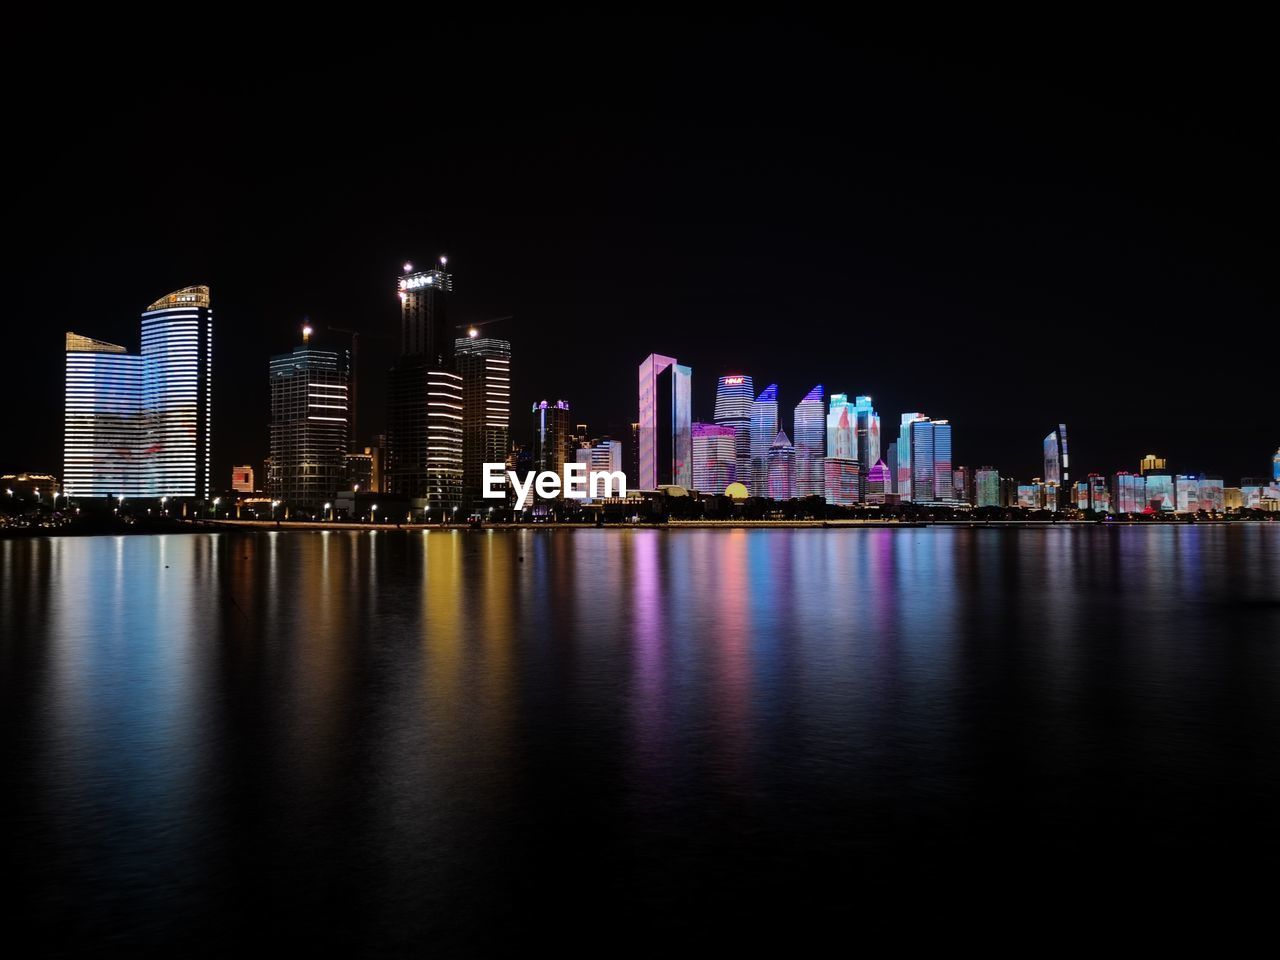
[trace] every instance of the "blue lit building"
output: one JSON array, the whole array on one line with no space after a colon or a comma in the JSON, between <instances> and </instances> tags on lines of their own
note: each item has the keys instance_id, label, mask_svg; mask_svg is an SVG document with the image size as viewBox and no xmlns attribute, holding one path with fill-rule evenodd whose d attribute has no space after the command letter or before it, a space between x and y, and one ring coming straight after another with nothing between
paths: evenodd
<instances>
[{"instance_id":1,"label":"blue lit building","mask_svg":"<svg viewBox=\"0 0 1280 960\"><path fill-rule=\"evenodd\" d=\"M141 354L129 355L124 347L68 332L66 336L64 451L64 486L72 496L209 497L211 472L212 316L208 286L185 287L157 300L141 314Z\"/></svg>"},{"instance_id":2,"label":"blue lit building","mask_svg":"<svg viewBox=\"0 0 1280 960\"><path fill-rule=\"evenodd\" d=\"M752 496L768 496L768 467L770 452L779 431L778 418L777 383L768 386L757 396L752 405L751 420L751 468L749 483L740 477L740 482L745 482Z\"/></svg>"},{"instance_id":3,"label":"blue lit building","mask_svg":"<svg viewBox=\"0 0 1280 960\"><path fill-rule=\"evenodd\" d=\"M827 437L827 455L824 461L824 497L828 503L840 505L851 505L860 501L859 465L856 452L855 408L848 403L847 394L831 394L826 421Z\"/></svg>"}]
</instances>

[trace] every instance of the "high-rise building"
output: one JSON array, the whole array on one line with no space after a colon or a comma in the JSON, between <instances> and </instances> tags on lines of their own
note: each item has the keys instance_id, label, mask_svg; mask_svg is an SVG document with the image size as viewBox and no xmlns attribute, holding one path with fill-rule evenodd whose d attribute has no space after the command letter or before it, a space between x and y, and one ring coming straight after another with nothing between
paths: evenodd
<instances>
[{"instance_id":1,"label":"high-rise building","mask_svg":"<svg viewBox=\"0 0 1280 960\"><path fill-rule=\"evenodd\" d=\"M1220 477L1212 476L1201 476L1199 483L1199 503L1200 509L1210 512L1222 513L1226 509L1224 480Z\"/></svg>"},{"instance_id":2,"label":"high-rise building","mask_svg":"<svg viewBox=\"0 0 1280 960\"><path fill-rule=\"evenodd\" d=\"M824 496L828 503L839 505L851 505L861 500L859 476L860 468L856 451L855 408L848 404L846 394L833 394L830 398L826 421L827 433L827 456L824 462Z\"/></svg>"},{"instance_id":3,"label":"high-rise building","mask_svg":"<svg viewBox=\"0 0 1280 960\"><path fill-rule=\"evenodd\" d=\"M954 498L961 501L973 503L973 473L965 466L954 467L952 471Z\"/></svg>"},{"instance_id":4,"label":"high-rise building","mask_svg":"<svg viewBox=\"0 0 1280 960\"><path fill-rule=\"evenodd\" d=\"M1000 476L998 470L990 466L982 466L975 473L975 506L980 507L1001 507L1001 491Z\"/></svg>"},{"instance_id":5,"label":"high-rise building","mask_svg":"<svg viewBox=\"0 0 1280 960\"><path fill-rule=\"evenodd\" d=\"M1144 512L1146 505L1145 477L1123 471L1115 474L1112 480L1112 507L1117 514L1134 514Z\"/></svg>"},{"instance_id":6,"label":"high-rise building","mask_svg":"<svg viewBox=\"0 0 1280 960\"><path fill-rule=\"evenodd\" d=\"M536 472L548 471L561 474L566 463L576 462L570 418L570 407L567 401L560 400L555 402L544 401L532 405L533 423L532 470Z\"/></svg>"},{"instance_id":7,"label":"high-rise building","mask_svg":"<svg viewBox=\"0 0 1280 960\"><path fill-rule=\"evenodd\" d=\"M1044 481L1057 484L1062 488L1069 486L1069 458L1065 423L1060 425L1043 440L1044 466Z\"/></svg>"},{"instance_id":8,"label":"high-rise building","mask_svg":"<svg viewBox=\"0 0 1280 960\"><path fill-rule=\"evenodd\" d=\"M1280 486L1280 449L1277 449L1277 451L1273 456L1272 464L1273 474L1273 481Z\"/></svg>"},{"instance_id":9,"label":"high-rise building","mask_svg":"<svg viewBox=\"0 0 1280 960\"><path fill-rule=\"evenodd\" d=\"M799 497L824 496L824 460L826 451L825 437L826 431L823 387L817 384L795 408L793 430L794 437L795 465L794 496Z\"/></svg>"},{"instance_id":10,"label":"high-rise building","mask_svg":"<svg viewBox=\"0 0 1280 960\"><path fill-rule=\"evenodd\" d=\"M735 482L737 477L737 442L738 432L735 425L694 422L692 427L693 489L704 493L720 495L724 493L729 484Z\"/></svg>"},{"instance_id":11,"label":"high-rise building","mask_svg":"<svg viewBox=\"0 0 1280 960\"><path fill-rule=\"evenodd\" d=\"M349 409L348 404L350 360L348 351L320 349L304 343L291 352L273 356L269 361L271 473L268 477L267 493L295 509L318 511L340 489L345 488Z\"/></svg>"},{"instance_id":12,"label":"high-rise building","mask_svg":"<svg viewBox=\"0 0 1280 960\"><path fill-rule=\"evenodd\" d=\"M69 494L83 496L208 497L210 488L212 313L208 286L190 286L161 297L141 314L141 355L130 355L123 347L68 332L66 339L67 360L64 483Z\"/></svg>"},{"instance_id":13,"label":"high-rise building","mask_svg":"<svg viewBox=\"0 0 1280 960\"><path fill-rule=\"evenodd\" d=\"M1000 507L1013 507L1018 506L1018 495L1019 485L1015 477L1000 477Z\"/></svg>"},{"instance_id":14,"label":"high-rise building","mask_svg":"<svg viewBox=\"0 0 1280 960\"><path fill-rule=\"evenodd\" d=\"M245 492L250 493L255 492L254 479L254 471L251 465L241 465L232 467L232 476L231 489L236 492Z\"/></svg>"},{"instance_id":15,"label":"high-rise building","mask_svg":"<svg viewBox=\"0 0 1280 960\"><path fill-rule=\"evenodd\" d=\"M751 463L750 482L746 483L752 496L768 496L768 465L770 453L779 431L778 416L777 383L768 385L752 402L751 423Z\"/></svg>"},{"instance_id":16,"label":"high-rise building","mask_svg":"<svg viewBox=\"0 0 1280 960\"><path fill-rule=\"evenodd\" d=\"M951 502L956 499L952 462L952 435L951 424L946 420L934 420L921 416L910 422L908 433L910 443L912 472L910 498L913 502Z\"/></svg>"},{"instance_id":17,"label":"high-rise building","mask_svg":"<svg viewBox=\"0 0 1280 960\"><path fill-rule=\"evenodd\" d=\"M881 459L880 446L880 416L874 409L871 396L857 396L855 399L857 458L864 472L863 487L869 474L869 467Z\"/></svg>"},{"instance_id":18,"label":"high-rise building","mask_svg":"<svg viewBox=\"0 0 1280 960\"><path fill-rule=\"evenodd\" d=\"M691 367L679 365L675 358L652 354L639 365L640 489L652 490L665 485L677 485L687 489L692 486L691 403Z\"/></svg>"},{"instance_id":19,"label":"high-rise building","mask_svg":"<svg viewBox=\"0 0 1280 960\"><path fill-rule=\"evenodd\" d=\"M143 313L141 342L143 366L142 403L147 456L147 471L152 495L208 498L211 485L211 402L212 316L209 287L200 285L183 288L153 302Z\"/></svg>"},{"instance_id":20,"label":"high-rise building","mask_svg":"<svg viewBox=\"0 0 1280 960\"><path fill-rule=\"evenodd\" d=\"M898 472L897 466L898 462L898 443L895 439L889 445L886 453L883 458L890 472L890 491L895 493L897 492Z\"/></svg>"},{"instance_id":21,"label":"high-rise building","mask_svg":"<svg viewBox=\"0 0 1280 960\"><path fill-rule=\"evenodd\" d=\"M735 431L736 478L748 485L751 474L751 417L754 392L752 377L739 374L732 374L719 377L714 410L714 421L718 424L732 426Z\"/></svg>"},{"instance_id":22,"label":"high-rise building","mask_svg":"<svg viewBox=\"0 0 1280 960\"><path fill-rule=\"evenodd\" d=\"M458 372L462 379L463 403L463 492L465 501L470 507L486 505L482 493L483 463L505 463L509 445L511 400L510 387L511 363L511 344L505 340L479 336L473 328L471 336L455 339L455 356Z\"/></svg>"},{"instance_id":23,"label":"high-rise building","mask_svg":"<svg viewBox=\"0 0 1280 960\"><path fill-rule=\"evenodd\" d=\"M1166 469L1166 459L1153 454L1147 454L1140 462L1139 474L1143 476L1149 473L1162 471Z\"/></svg>"},{"instance_id":24,"label":"high-rise building","mask_svg":"<svg viewBox=\"0 0 1280 960\"><path fill-rule=\"evenodd\" d=\"M795 451L793 444L784 431L779 431L769 451L767 458L767 496L776 500L791 499L794 495Z\"/></svg>"},{"instance_id":25,"label":"high-rise building","mask_svg":"<svg viewBox=\"0 0 1280 960\"><path fill-rule=\"evenodd\" d=\"M365 447L362 451L348 451L344 458L344 471L341 490L362 491L373 493L379 492L374 482L374 459L370 448Z\"/></svg>"},{"instance_id":26,"label":"high-rise building","mask_svg":"<svg viewBox=\"0 0 1280 960\"><path fill-rule=\"evenodd\" d=\"M897 464L896 489L902 499L907 500L911 499L912 485L911 437L910 436L911 424L918 419L925 418L924 414L916 412L902 414L897 444Z\"/></svg>"},{"instance_id":27,"label":"high-rise building","mask_svg":"<svg viewBox=\"0 0 1280 960\"><path fill-rule=\"evenodd\" d=\"M65 336L66 357L63 485L67 495L80 497L139 496L148 492L143 439L142 400L142 356L128 354L125 347L68 332Z\"/></svg>"},{"instance_id":28,"label":"high-rise building","mask_svg":"<svg viewBox=\"0 0 1280 960\"><path fill-rule=\"evenodd\" d=\"M437 267L418 272L408 263L398 283L401 306L401 353L388 379L387 492L409 498L411 506L427 508L455 509L462 504L463 462L463 392L461 375L456 371L453 332L447 322L447 295L452 289L452 276L444 271L448 260L442 256Z\"/></svg>"}]
</instances>

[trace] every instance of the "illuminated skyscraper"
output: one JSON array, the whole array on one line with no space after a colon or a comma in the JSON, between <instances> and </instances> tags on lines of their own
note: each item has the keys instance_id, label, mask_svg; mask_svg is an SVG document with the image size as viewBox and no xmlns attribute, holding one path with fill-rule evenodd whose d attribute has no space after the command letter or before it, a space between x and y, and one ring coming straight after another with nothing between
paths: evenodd
<instances>
[{"instance_id":1,"label":"illuminated skyscraper","mask_svg":"<svg viewBox=\"0 0 1280 960\"><path fill-rule=\"evenodd\" d=\"M189 497L208 497L210 488L212 315L208 286L190 286L174 292L152 303L142 315L142 399L148 484L152 496Z\"/></svg>"},{"instance_id":2,"label":"illuminated skyscraper","mask_svg":"<svg viewBox=\"0 0 1280 960\"><path fill-rule=\"evenodd\" d=\"M1273 469L1273 481L1278 485L1280 485L1280 450L1279 448L1275 454L1274 454L1272 463Z\"/></svg>"},{"instance_id":3,"label":"illuminated skyscraper","mask_svg":"<svg viewBox=\"0 0 1280 960\"><path fill-rule=\"evenodd\" d=\"M720 495L724 493L728 485L736 481L737 469L736 451L737 429L727 424L696 423L692 423L693 489L704 493Z\"/></svg>"},{"instance_id":4,"label":"illuminated skyscraper","mask_svg":"<svg viewBox=\"0 0 1280 960\"><path fill-rule=\"evenodd\" d=\"M142 414L142 357L129 354L124 347L69 332L65 336L66 357L63 488L68 495L81 497L140 496L147 492L143 455Z\"/></svg>"},{"instance_id":5,"label":"illuminated skyscraper","mask_svg":"<svg viewBox=\"0 0 1280 960\"><path fill-rule=\"evenodd\" d=\"M388 383L387 479L388 492L409 498L413 507L440 508L439 516L461 505L463 477L463 383L455 364L453 331L447 324L447 295L452 289L452 276L444 271L448 260L441 255L437 268L416 272L409 263L397 283L401 307L401 354L391 371Z\"/></svg>"},{"instance_id":6,"label":"illuminated skyscraper","mask_svg":"<svg viewBox=\"0 0 1280 960\"><path fill-rule=\"evenodd\" d=\"M664 485L678 485L687 489L692 486L691 401L691 368L678 364L675 358L652 354L641 363L639 369L640 489L653 490Z\"/></svg>"},{"instance_id":7,"label":"illuminated skyscraper","mask_svg":"<svg viewBox=\"0 0 1280 960\"><path fill-rule=\"evenodd\" d=\"M1141 476L1122 471L1114 475L1112 481L1112 507L1117 514L1134 514L1144 512L1146 504L1145 479Z\"/></svg>"},{"instance_id":8,"label":"illuminated skyscraper","mask_svg":"<svg viewBox=\"0 0 1280 960\"><path fill-rule=\"evenodd\" d=\"M293 507L317 512L340 489L346 487L345 460L348 435L350 359L347 351L317 349L305 344L286 354L274 355L269 362L271 472L267 476L267 493Z\"/></svg>"},{"instance_id":9,"label":"illuminated skyscraper","mask_svg":"<svg viewBox=\"0 0 1280 960\"><path fill-rule=\"evenodd\" d=\"M753 400L751 418L751 465L750 482L746 483L752 496L768 496L768 459L779 430L778 419L777 384L770 384Z\"/></svg>"},{"instance_id":10,"label":"illuminated skyscraper","mask_svg":"<svg viewBox=\"0 0 1280 960\"><path fill-rule=\"evenodd\" d=\"M532 406L533 422L532 470L538 472L547 471L562 474L564 464L577 462L570 421L570 408L568 402L561 400L553 403L544 400Z\"/></svg>"},{"instance_id":11,"label":"illuminated skyscraper","mask_svg":"<svg viewBox=\"0 0 1280 960\"><path fill-rule=\"evenodd\" d=\"M880 415L874 410L871 396L859 396L855 398L857 458L864 474L863 488L869 475L869 467L881 459L880 436Z\"/></svg>"},{"instance_id":12,"label":"illuminated skyscraper","mask_svg":"<svg viewBox=\"0 0 1280 960\"><path fill-rule=\"evenodd\" d=\"M212 315L208 286L190 286L158 299L141 314L141 355L129 355L123 347L67 333L67 408L64 477L68 492L83 496L125 495L184 497L207 497L210 488Z\"/></svg>"},{"instance_id":13,"label":"illuminated skyscraper","mask_svg":"<svg viewBox=\"0 0 1280 960\"><path fill-rule=\"evenodd\" d=\"M826 423L825 425L823 386L817 384L796 407L794 413L795 472L794 495L798 497L824 496L824 468Z\"/></svg>"},{"instance_id":14,"label":"illuminated skyscraper","mask_svg":"<svg viewBox=\"0 0 1280 960\"><path fill-rule=\"evenodd\" d=\"M734 374L720 377L718 381L713 420L718 424L732 426L735 432L736 477L747 485L751 474L751 416L754 393L752 377Z\"/></svg>"},{"instance_id":15,"label":"illuminated skyscraper","mask_svg":"<svg viewBox=\"0 0 1280 960\"><path fill-rule=\"evenodd\" d=\"M455 356L458 372L462 378L463 404L463 488L464 500L468 507L487 506L482 495L482 464L487 463L505 463L509 446L511 400L510 389L511 361L511 344L505 340L474 335L455 339Z\"/></svg>"},{"instance_id":16,"label":"illuminated skyscraper","mask_svg":"<svg viewBox=\"0 0 1280 960\"><path fill-rule=\"evenodd\" d=\"M1069 470L1069 457L1065 424L1060 424L1057 429L1051 432L1043 441L1044 463L1044 482L1054 484L1059 491L1070 491Z\"/></svg>"},{"instance_id":17,"label":"illuminated skyscraper","mask_svg":"<svg viewBox=\"0 0 1280 960\"><path fill-rule=\"evenodd\" d=\"M255 493L254 471L251 465L238 465L232 467L232 478L231 489L236 492Z\"/></svg>"},{"instance_id":18,"label":"illuminated skyscraper","mask_svg":"<svg viewBox=\"0 0 1280 960\"><path fill-rule=\"evenodd\" d=\"M983 466L978 469L975 476L975 506L980 507L997 507L1001 505L1000 488L1000 476L998 470L990 466Z\"/></svg>"},{"instance_id":19,"label":"illuminated skyscraper","mask_svg":"<svg viewBox=\"0 0 1280 960\"><path fill-rule=\"evenodd\" d=\"M904 413L898 427L898 494L905 500L911 500L911 422L925 416L921 413Z\"/></svg>"},{"instance_id":20,"label":"illuminated skyscraper","mask_svg":"<svg viewBox=\"0 0 1280 960\"><path fill-rule=\"evenodd\" d=\"M795 451L791 441L783 431L779 431L769 451L767 458L767 496L773 499L782 500L790 499L795 495L794 487Z\"/></svg>"},{"instance_id":21,"label":"illuminated skyscraper","mask_svg":"<svg viewBox=\"0 0 1280 960\"><path fill-rule=\"evenodd\" d=\"M910 423L908 433L910 440L912 473L911 500L915 502L950 502L956 499L953 477L952 460L952 433L949 421L918 417Z\"/></svg>"},{"instance_id":22,"label":"illuminated skyscraper","mask_svg":"<svg viewBox=\"0 0 1280 960\"><path fill-rule=\"evenodd\" d=\"M827 456L824 462L824 496L828 503L840 505L851 505L860 501L859 466L856 456L855 410L848 404L846 394L833 394L830 398L826 421L827 437Z\"/></svg>"}]
</instances>

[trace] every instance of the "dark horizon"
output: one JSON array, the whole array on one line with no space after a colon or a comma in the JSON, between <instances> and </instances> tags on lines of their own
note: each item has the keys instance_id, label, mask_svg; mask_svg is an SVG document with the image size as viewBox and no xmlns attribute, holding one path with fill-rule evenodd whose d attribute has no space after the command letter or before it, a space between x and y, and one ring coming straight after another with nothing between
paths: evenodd
<instances>
[{"instance_id":1,"label":"dark horizon","mask_svg":"<svg viewBox=\"0 0 1280 960\"><path fill-rule=\"evenodd\" d=\"M64 330L138 348L138 313L156 297L193 282L211 285L214 316L214 485L238 462L260 468L267 437L267 358L296 346L301 322L395 335L399 265L448 253L456 286L449 310L457 324L514 314L495 334L513 341L513 439L525 438L531 403L564 398L595 433L635 416L636 367L652 351L693 366L695 418L710 419L716 377L736 371L779 386L782 423L810 387L874 397L887 450L901 412L914 409L955 423L955 462L1027 480L1040 473L1040 441L1059 421L1068 424L1073 476L1135 469L1143 453L1167 456L1171 472L1267 477L1280 429L1262 420L1276 405L1267 335L1275 335L1274 134L1265 122L1265 62L1235 45L1163 52L1122 44L999 52L915 46L865 51L823 31L760 23L664 40L660 83L609 102L579 79L576 98L507 89L494 77L449 86L447 108L433 106L438 79L349 54L341 63L281 63L269 74L216 69L158 84L155 75L106 61L70 116L56 77L15 111L24 191L14 202L17 302L9 333L21 409L0 435L0 467L61 472ZM384 380L394 350L370 336L361 342L361 432L366 441L385 419ZM522 42L515 30L484 35L498 61ZM616 51L623 60L653 38L634 36ZM437 71L464 64L460 48Z\"/></svg>"}]
</instances>

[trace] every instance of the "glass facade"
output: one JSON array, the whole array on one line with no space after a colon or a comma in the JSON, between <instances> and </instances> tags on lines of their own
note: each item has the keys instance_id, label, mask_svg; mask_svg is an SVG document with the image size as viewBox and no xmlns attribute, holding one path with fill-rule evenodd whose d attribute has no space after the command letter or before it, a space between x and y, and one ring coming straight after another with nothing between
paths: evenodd
<instances>
[{"instance_id":1,"label":"glass facade","mask_svg":"<svg viewBox=\"0 0 1280 960\"><path fill-rule=\"evenodd\" d=\"M688 489L692 487L691 400L691 368L681 365L673 358L652 354L639 365L640 489L653 490L664 485L678 485Z\"/></svg>"},{"instance_id":2,"label":"glass facade","mask_svg":"<svg viewBox=\"0 0 1280 960\"><path fill-rule=\"evenodd\" d=\"M824 471L823 462L826 450L825 437L826 431L823 387L817 384L796 407L794 413L795 479L794 495L798 497L824 496Z\"/></svg>"},{"instance_id":3,"label":"glass facade","mask_svg":"<svg viewBox=\"0 0 1280 960\"><path fill-rule=\"evenodd\" d=\"M779 430L778 419L777 384L770 384L753 400L751 416L751 467L750 482L746 484L752 496L768 496L768 464L770 452Z\"/></svg>"},{"instance_id":4,"label":"glass facade","mask_svg":"<svg viewBox=\"0 0 1280 960\"><path fill-rule=\"evenodd\" d=\"M1173 512L1176 508L1176 493L1173 477L1166 474L1152 474L1145 476L1145 501L1146 507L1143 511L1160 512Z\"/></svg>"},{"instance_id":5,"label":"glass facade","mask_svg":"<svg viewBox=\"0 0 1280 960\"><path fill-rule=\"evenodd\" d=\"M1125 472L1119 472L1113 476L1112 485L1112 503L1114 512L1121 514L1131 514L1144 512L1146 505L1145 478L1140 475L1136 475Z\"/></svg>"},{"instance_id":6,"label":"glass facade","mask_svg":"<svg viewBox=\"0 0 1280 960\"><path fill-rule=\"evenodd\" d=\"M927 419L922 413L915 412L902 414L897 445L897 465L896 489L903 500L910 500L912 492L911 431L911 424L917 419Z\"/></svg>"},{"instance_id":7,"label":"glass facade","mask_svg":"<svg viewBox=\"0 0 1280 960\"><path fill-rule=\"evenodd\" d=\"M719 377L714 410L714 420L716 424L732 426L735 432L736 477L745 483L751 474L751 417L753 400L755 396L752 377L740 374L733 374Z\"/></svg>"}]
</instances>

